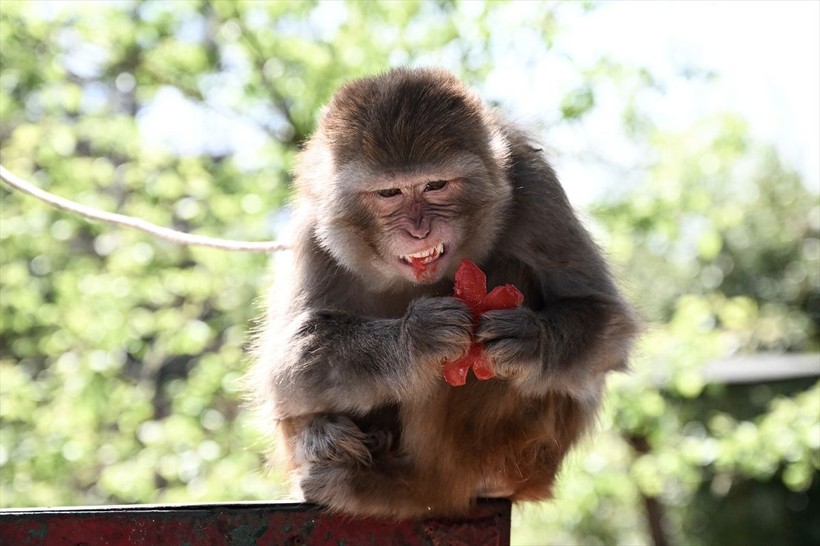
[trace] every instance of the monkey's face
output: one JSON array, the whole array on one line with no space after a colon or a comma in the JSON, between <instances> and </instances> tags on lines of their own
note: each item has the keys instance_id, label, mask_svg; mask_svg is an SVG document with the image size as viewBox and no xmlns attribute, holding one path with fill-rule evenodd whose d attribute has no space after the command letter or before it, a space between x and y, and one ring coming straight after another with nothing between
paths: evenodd
<instances>
[{"instance_id":1,"label":"monkey's face","mask_svg":"<svg viewBox=\"0 0 820 546\"><path fill-rule=\"evenodd\" d=\"M317 242L336 259L338 264L360 277L369 289L380 291L412 284L430 285L452 276L463 258L479 261L490 252L494 240L502 225L511 192L509 181L497 170L491 172L477 155L469 153L452 153L446 161L399 168L382 168L357 162L344 165L327 175L314 178L316 192L310 202L315 212Z\"/></svg>"},{"instance_id":2,"label":"monkey's face","mask_svg":"<svg viewBox=\"0 0 820 546\"><path fill-rule=\"evenodd\" d=\"M400 277L414 283L425 284L434 283L452 272L456 258L462 254L464 232L458 207L459 197L463 192L465 180L458 178L442 178L421 175L404 177L380 182L375 189L361 193L363 204L370 212L374 230L368 242L378 255L378 268L390 277Z\"/></svg>"},{"instance_id":3,"label":"monkey's face","mask_svg":"<svg viewBox=\"0 0 820 546\"><path fill-rule=\"evenodd\" d=\"M298 194L306 200L306 208L315 209L316 241L343 267L359 276L370 289L405 288L407 284L432 284L452 275L462 258L478 261L490 253L496 236L503 227L512 189L507 176L508 143L492 115L476 96L451 75L440 71L395 70L386 75L358 80L339 89L324 112L317 132L301 155L297 169Z\"/></svg>"}]
</instances>

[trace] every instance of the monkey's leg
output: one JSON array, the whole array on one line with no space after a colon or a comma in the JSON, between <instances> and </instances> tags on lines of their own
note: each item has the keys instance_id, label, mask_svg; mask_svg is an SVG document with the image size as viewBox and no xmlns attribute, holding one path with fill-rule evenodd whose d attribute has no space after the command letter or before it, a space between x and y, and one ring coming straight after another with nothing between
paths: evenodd
<instances>
[{"instance_id":1,"label":"monkey's leg","mask_svg":"<svg viewBox=\"0 0 820 546\"><path fill-rule=\"evenodd\" d=\"M321 505L334 512L359 516L398 519L452 515L467 512L475 496L462 488L451 488L447 479L436 479L419 474L404 456L383 458L375 457L371 466L331 463L318 463L302 469L299 486L306 501Z\"/></svg>"},{"instance_id":2,"label":"monkey's leg","mask_svg":"<svg viewBox=\"0 0 820 546\"><path fill-rule=\"evenodd\" d=\"M350 418L337 414L321 414L313 417L296 436L295 445L295 455L300 464L312 465L318 463L338 463L351 464L355 466L371 464L372 460L370 445L374 442L370 435L366 434Z\"/></svg>"},{"instance_id":3,"label":"monkey's leg","mask_svg":"<svg viewBox=\"0 0 820 546\"><path fill-rule=\"evenodd\" d=\"M393 446L393 437L390 431L385 428L374 428L368 432L363 442L371 453L375 456L386 454L390 451Z\"/></svg>"}]
</instances>

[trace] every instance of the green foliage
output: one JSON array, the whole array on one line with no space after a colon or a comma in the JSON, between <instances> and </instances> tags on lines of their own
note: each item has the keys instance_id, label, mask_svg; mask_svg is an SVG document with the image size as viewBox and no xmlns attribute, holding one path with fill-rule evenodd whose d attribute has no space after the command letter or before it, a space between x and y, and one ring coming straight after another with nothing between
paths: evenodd
<instances>
[{"instance_id":1,"label":"green foliage","mask_svg":"<svg viewBox=\"0 0 820 546\"><path fill-rule=\"evenodd\" d=\"M661 86L648 71L603 59L577 70L588 83L567 91L557 108L570 128L604 106L601 93L619 100L624 132L648 149L639 177L592 208L599 236L648 324L631 374L613 377L598 432L569 459L553 502L526 506L514 513L515 544L647 544L643 501L658 498L667 509L667 532L680 544L721 543L719 525L704 522L704 506L741 519L743 513L733 491L790 503L777 526L803 529L795 543L820 530L782 522L815 506L820 464L820 386L802 383L743 394L705 383L702 364L737 351L817 351L820 272L820 202L768 147L752 142L741 119L727 115L695 122L675 135L655 129L639 100ZM580 16L593 5L456 2L290 2L218 1L45 3L4 1L0 5L0 147L3 166L45 188L88 205L197 233L247 240L276 238L277 214L289 194L289 170L298 146L312 130L317 110L341 82L397 64L443 64L478 82L510 54L534 58L553 49L568 11ZM0 233L0 506L223 501L285 497L282 475L265 475L262 454L267 446L242 404L240 381L269 266L266 257L175 246L133 231L87 222L1 188ZM192 113L182 139L149 132L152 110L169 96ZM526 21L515 17L526 6ZM521 40L533 47L522 54Z\"/></svg>"},{"instance_id":2,"label":"green foliage","mask_svg":"<svg viewBox=\"0 0 820 546\"><path fill-rule=\"evenodd\" d=\"M568 119L578 119L595 107L595 96L590 86L584 86L569 93L561 104L560 108L563 118Z\"/></svg>"},{"instance_id":3,"label":"green foliage","mask_svg":"<svg viewBox=\"0 0 820 546\"><path fill-rule=\"evenodd\" d=\"M1 239L3 260L0 352L1 500L4 505L39 505L261 498L283 493L262 476L261 441L240 404L239 379L243 370L247 326L260 311L256 304L268 263L265 257L177 247L148 239L142 234L87 222L9 193L4 189ZM286 168L273 173L243 164L237 157L210 156L180 157L141 138L137 115L165 84L191 91L211 67L214 44L186 43L177 36L187 17L206 5L175 3L171 13L158 4L90 6L44 15L42 4L4 3L0 16L2 150L3 164L54 192L106 210L115 210L160 224L218 235L262 239L270 237L268 210L278 208L287 194ZM278 143L266 146L281 162L287 158Z\"/></svg>"},{"instance_id":4,"label":"green foliage","mask_svg":"<svg viewBox=\"0 0 820 546\"><path fill-rule=\"evenodd\" d=\"M702 313L701 319L733 333L733 344L748 350L819 350L820 342L816 312L820 279L820 206L816 195L803 186L798 176L780 164L772 149L748 142L744 124L732 116L702 121L684 134L665 134L653 136L658 160L645 183L615 200L595 207L596 216L610 227L610 247L620 256L636 286L654 296L643 303L645 312L654 320L669 321L681 305L690 306L693 313Z\"/></svg>"}]
</instances>

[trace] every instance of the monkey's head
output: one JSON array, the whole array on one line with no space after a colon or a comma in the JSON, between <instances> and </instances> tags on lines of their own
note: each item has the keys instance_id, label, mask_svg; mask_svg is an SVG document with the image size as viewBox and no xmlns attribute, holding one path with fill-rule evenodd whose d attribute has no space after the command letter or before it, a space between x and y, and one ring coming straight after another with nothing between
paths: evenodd
<instances>
[{"instance_id":1,"label":"monkey's head","mask_svg":"<svg viewBox=\"0 0 820 546\"><path fill-rule=\"evenodd\" d=\"M495 118L469 89L448 72L429 69L395 69L385 74L355 81L340 88L324 111L319 127L300 157L297 169L298 196L315 220L317 242L343 266L366 280L369 286L382 290L405 283L430 284L452 275L459 262L465 258L479 261L489 252L502 224L512 193L506 173L508 147Z\"/></svg>"}]
</instances>

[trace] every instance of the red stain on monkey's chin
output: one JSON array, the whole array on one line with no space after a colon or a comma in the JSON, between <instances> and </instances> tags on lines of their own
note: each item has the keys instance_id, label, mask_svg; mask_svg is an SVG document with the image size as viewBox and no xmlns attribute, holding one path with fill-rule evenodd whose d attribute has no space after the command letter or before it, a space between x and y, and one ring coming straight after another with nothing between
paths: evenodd
<instances>
[{"instance_id":1,"label":"red stain on monkey's chin","mask_svg":"<svg viewBox=\"0 0 820 546\"><path fill-rule=\"evenodd\" d=\"M447 253L447 248L443 242L439 242L432 246L406 254L400 256L399 260L403 266L408 267L412 273L416 282L424 284L434 282L439 279L436 271L442 262L441 260Z\"/></svg>"},{"instance_id":2,"label":"red stain on monkey's chin","mask_svg":"<svg viewBox=\"0 0 820 546\"><path fill-rule=\"evenodd\" d=\"M414 270L414 273L417 279L420 279L424 274L428 267L428 263L425 263L425 258L411 258L410 263Z\"/></svg>"},{"instance_id":3,"label":"red stain on monkey's chin","mask_svg":"<svg viewBox=\"0 0 820 546\"><path fill-rule=\"evenodd\" d=\"M426 258L410 258L410 264L412 267L417 282L422 282L434 280L436 271L438 264L438 260L429 263L425 263Z\"/></svg>"}]
</instances>

